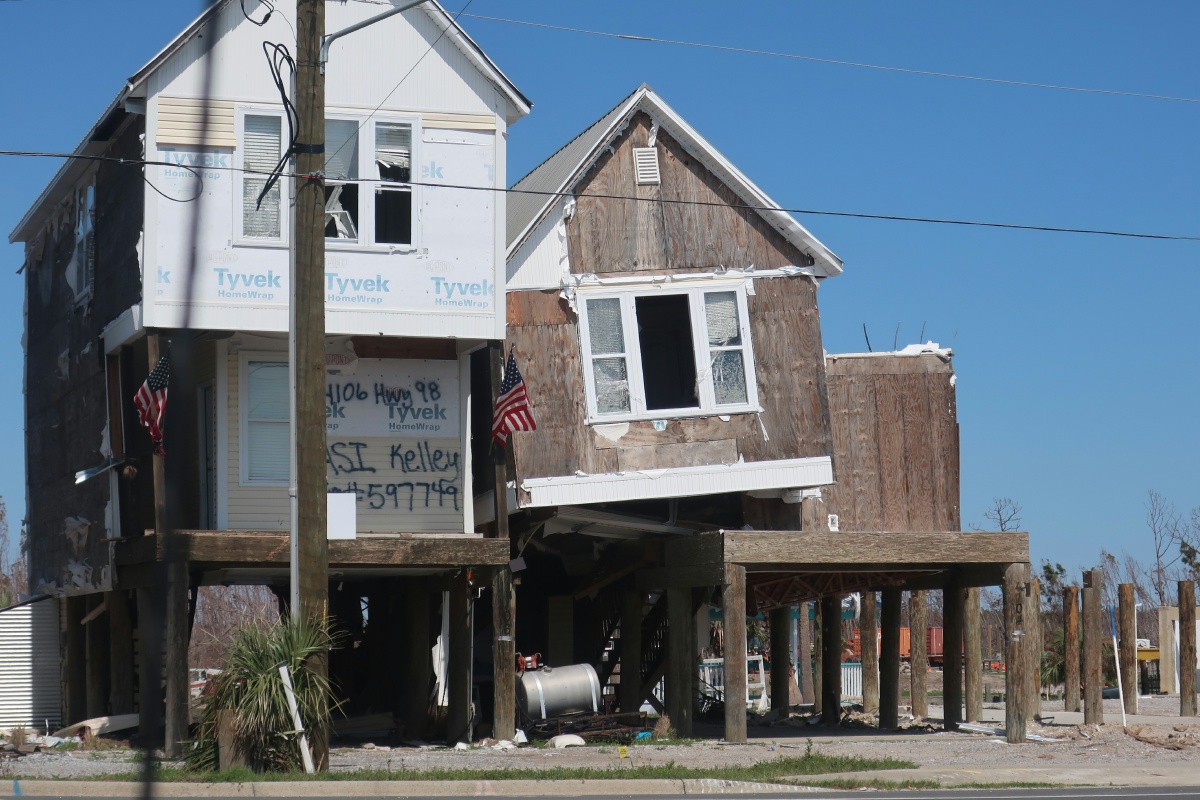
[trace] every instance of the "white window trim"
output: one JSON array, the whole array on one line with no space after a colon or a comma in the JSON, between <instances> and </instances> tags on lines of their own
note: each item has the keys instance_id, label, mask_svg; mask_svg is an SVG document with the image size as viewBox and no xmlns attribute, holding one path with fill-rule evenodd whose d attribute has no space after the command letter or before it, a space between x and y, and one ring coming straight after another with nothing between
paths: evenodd
<instances>
[{"instance_id":1,"label":"white window trim","mask_svg":"<svg viewBox=\"0 0 1200 800\"><path fill-rule=\"evenodd\" d=\"M236 181L233 190L233 216L234 246L288 248L290 243L291 214L290 209L290 180L281 177L277 184L281 190L280 233L279 238L246 237L243 232L243 205L244 187L245 123L245 116L271 116L280 119L280 155L287 149L288 124L282 109L274 106L245 106L236 109L235 134L237 142L236 157Z\"/></svg>"},{"instance_id":2,"label":"white window trim","mask_svg":"<svg viewBox=\"0 0 1200 800\"><path fill-rule=\"evenodd\" d=\"M78 280L73 302L77 305L87 300L92 296L95 280L94 270L96 258L96 210L97 206L96 181L96 173L92 172L83 180L72 194L72 202L75 222L74 243L75 252L71 264L78 271L72 277ZM82 196L86 196L90 188L91 194L91 207L86 212L90 218L83 228L84 242L79 239L81 224L79 217ZM78 263L79 253L82 247L82 263ZM90 246L85 242L89 234L91 238Z\"/></svg>"},{"instance_id":3,"label":"white window trim","mask_svg":"<svg viewBox=\"0 0 1200 800\"><path fill-rule=\"evenodd\" d=\"M581 287L578 291L581 353L587 404L586 422L590 424L682 418L760 412L753 345L751 335L744 279L722 281L708 279L697 283L648 284L643 286L628 286L617 289L607 287L594 289ZM635 304L637 296L668 295L688 295L700 407L692 408L647 410L639 342L630 340L637 335ZM627 375L630 398L630 411L600 415L597 408L587 301L608 298L620 299ZM703 297L706 293L734 292L737 298L744 365L746 369L747 401L741 404L717 405L708 360L708 339Z\"/></svg>"},{"instance_id":4,"label":"white window trim","mask_svg":"<svg viewBox=\"0 0 1200 800\"><path fill-rule=\"evenodd\" d=\"M420 208L421 187L416 184L419 179L418 154L422 128L420 115L411 114L375 114L368 117L360 113L327 111L324 119L353 121L358 127L358 176L356 180L359 196L358 240L325 238L326 250L407 253L418 251L421 243ZM377 123L407 124L411 126L410 187L412 202L412 240L409 244L379 243L375 241L375 190L380 184L389 183L378 179L375 161L375 132Z\"/></svg>"},{"instance_id":5,"label":"white window trim","mask_svg":"<svg viewBox=\"0 0 1200 800\"><path fill-rule=\"evenodd\" d=\"M287 364L288 360L287 352L282 351L243 351L239 354L238 397L239 436L238 443L239 481L240 486L265 487L288 487L289 479L278 480L252 479L249 475L248 448L249 406L249 391L248 366L250 362L266 362Z\"/></svg>"}]
</instances>

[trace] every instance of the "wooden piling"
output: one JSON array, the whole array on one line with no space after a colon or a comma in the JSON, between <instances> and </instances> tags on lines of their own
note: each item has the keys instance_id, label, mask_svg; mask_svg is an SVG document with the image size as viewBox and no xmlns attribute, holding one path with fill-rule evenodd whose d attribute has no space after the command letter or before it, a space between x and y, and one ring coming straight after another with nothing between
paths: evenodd
<instances>
[{"instance_id":1,"label":"wooden piling","mask_svg":"<svg viewBox=\"0 0 1200 800\"><path fill-rule=\"evenodd\" d=\"M1025 676L1028 682L1024 696L1027 704L1026 718L1036 720L1040 718L1041 702L1041 657L1043 649L1043 640L1041 628L1041 608L1040 581L1036 578L1031 578L1026 596L1025 627L1027 634L1024 638Z\"/></svg>"},{"instance_id":2,"label":"wooden piling","mask_svg":"<svg viewBox=\"0 0 1200 800\"><path fill-rule=\"evenodd\" d=\"M403 708L402 718L405 738L422 739L428 734L429 723L428 702L432 686L433 670L431 650L431 622L430 587L427 581L412 577L405 579L403 587L405 595L403 613L406 645L404 649L405 657L401 664L402 683L404 688L400 696ZM440 604L441 592L436 595Z\"/></svg>"},{"instance_id":3,"label":"wooden piling","mask_svg":"<svg viewBox=\"0 0 1200 800\"><path fill-rule=\"evenodd\" d=\"M747 719L746 698L747 688L746 667L747 657L746 604L746 571L744 566L726 563L722 599L725 637L724 646L725 659L724 666L725 692L724 714L725 718L725 740L729 742L747 742ZM690 603L688 621L692 634L689 664L689 690L694 683L696 675L694 627ZM689 696L688 715L690 725L691 711L691 696Z\"/></svg>"},{"instance_id":4,"label":"wooden piling","mask_svg":"<svg viewBox=\"0 0 1200 800\"><path fill-rule=\"evenodd\" d=\"M1101 647L1104 638L1101 620L1101 596L1102 574L1098 569L1083 572L1082 609L1083 643L1082 676L1084 692L1084 723L1088 725L1103 724Z\"/></svg>"},{"instance_id":5,"label":"wooden piling","mask_svg":"<svg viewBox=\"0 0 1200 800\"><path fill-rule=\"evenodd\" d=\"M885 729L897 729L899 725L899 675L900 653L900 626L902 593L899 588L889 587L882 590L880 652L879 727Z\"/></svg>"},{"instance_id":6,"label":"wooden piling","mask_svg":"<svg viewBox=\"0 0 1200 800\"><path fill-rule=\"evenodd\" d=\"M771 609L769 617L771 665L770 689L771 709L781 718L786 718L790 712L791 656L790 618L789 607Z\"/></svg>"},{"instance_id":7,"label":"wooden piling","mask_svg":"<svg viewBox=\"0 0 1200 800\"><path fill-rule=\"evenodd\" d=\"M797 670L800 695L802 703L814 703L813 658L813 646L812 623L810 616L810 603L806 601L799 604L798 637L798 659Z\"/></svg>"},{"instance_id":8,"label":"wooden piling","mask_svg":"<svg viewBox=\"0 0 1200 800\"><path fill-rule=\"evenodd\" d=\"M842 695L841 678L842 633L841 626L841 597L837 595L822 598L822 705L821 719L825 724L836 725L840 723L841 699Z\"/></svg>"},{"instance_id":9,"label":"wooden piling","mask_svg":"<svg viewBox=\"0 0 1200 800\"><path fill-rule=\"evenodd\" d=\"M110 664L108 655L109 639L106 594L97 593L87 596L88 621L85 627L86 663L86 712L89 719L107 714L109 710L109 672Z\"/></svg>"},{"instance_id":10,"label":"wooden piling","mask_svg":"<svg viewBox=\"0 0 1200 800\"><path fill-rule=\"evenodd\" d=\"M109 642L108 649L110 685L110 702L111 710L114 715L133 713L135 709L134 700L134 654L132 622L130 613L128 591L114 591L107 594L106 600L109 623Z\"/></svg>"},{"instance_id":11,"label":"wooden piling","mask_svg":"<svg viewBox=\"0 0 1200 800\"><path fill-rule=\"evenodd\" d=\"M87 597L82 595L64 597L62 601L65 609L63 616L65 626L63 638L64 661L62 666L63 678L64 722L69 723L77 722L87 718L87 675L86 630L81 620L87 615Z\"/></svg>"},{"instance_id":12,"label":"wooden piling","mask_svg":"<svg viewBox=\"0 0 1200 800\"><path fill-rule=\"evenodd\" d=\"M927 676L929 669L927 641L927 599L924 591L910 592L909 601L910 654L910 698L911 712L914 720L928 717Z\"/></svg>"},{"instance_id":13,"label":"wooden piling","mask_svg":"<svg viewBox=\"0 0 1200 800\"><path fill-rule=\"evenodd\" d=\"M876 594L873 590L863 593L860 617L860 646L862 669L862 686L865 714L878 714L880 701L879 692L879 655L878 632L878 614Z\"/></svg>"},{"instance_id":14,"label":"wooden piling","mask_svg":"<svg viewBox=\"0 0 1200 800\"><path fill-rule=\"evenodd\" d=\"M965 721L969 723L979 722L982 718L983 700L983 653L981 637L981 603L980 588L971 586L966 592L964 615L964 648Z\"/></svg>"},{"instance_id":15,"label":"wooden piling","mask_svg":"<svg viewBox=\"0 0 1200 800\"><path fill-rule=\"evenodd\" d=\"M823 711L823 653L822 624L823 614L820 600L813 601L814 616L812 623L813 640L812 645L813 661L812 678L814 714L821 715Z\"/></svg>"},{"instance_id":16,"label":"wooden piling","mask_svg":"<svg viewBox=\"0 0 1200 800\"><path fill-rule=\"evenodd\" d=\"M1125 714L1130 715L1138 713L1138 673L1136 639L1134 584L1119 584L1118 589L1118 631L1119 635L1118 654L1120 664L1121 684Z\"/></svg>"},{"instance_id":17,"label":"wooden piling","mask_svg":"<svg viewBox=\"0 0 1200 800\"><path fill-rule=\"evenodd\" d=\"M666 708L669 719L678 736L686 738L692 736L694 687L697 678L695 626L691 608L692 589L685 587L667 589L668 636L666 686ZM725 619L726 715L730 705L730 653L736 657L738 646L730 642L730 630L739 628L735 619L731 626L729 602L733 599L725 596L724 615ZM745 654L744 613L741 618L743 671ZM745 693L743 676L742 698Z\"/></svg>"},{"instance_id":18,"label":"wooden piling","mask_svg":"<svg viewBox=\"0 0 1200 800\"><path fill-rule=\"evenodd\" d=\"M506 565L497 569L492 581L493 617L493 662L494 666L493 683L494 704L493 719L493 738L500 740L512 740L515 734L516 716L516 674L515 607L516 603L512 570Z\"/></svg>"},{"instance_id":19,"label":"wooden piling","mask_svg":"<svg viewBox=\"0 0 1200 800\"><path fill-rule=\"evenodd\" d=\"M963 655L962 651L965 593L959 575L955 572L948 576L943 589L944 621L943 652L943 725L945 730L957 730L962 720L963 690L962 674Z\"/></svg>"},{"instance_id":20,"label":"wooden piling","mask_svg":"<svg viewBox=\"0 0 1200 800\"><path fill-rule=\"evenodd\" d=\"M645 598L642 591L635 589L623 591L621 598L621 628L620 683L618 689L618 703L622 713L638 712L644 698L641 695L642 682L641 675L642 631Z\"/></svg>"},{"instance_id":21,"label":"wooden piling","mask_svg":"<svg viewBox=\"0 0 1200 800\"><path fill-rule=\"evenodd\" d=\"M1019 563L1009 564L1005 571L1003 589L1005 676L1006 691L1005 714L1006 740L1010 743L1026 743L1026 702L1024 696L1027 681L1024 676L1025 663L1023 641L1025 637L1024 618L1028 585L1026 579L1027 565Z\"/></svg>"},{"instance_id":22,"label":"wooden piling","mask_svg":"<svg viewBox=\"0 0 1200 800\"><path fill-rule=\"evenodd\" d=\"M1077 712L1081 711L1080 636L1080 588L1076 586L1069 586L1064 589L1064 659L1065 663L1064 710L1070 712Z\"/></svg>"},{"instance_id":23,"label":"wooden piling","mask_svg":"<svg viewBox=\"0 0 1200 800\"><path fill-rule=\"evenodd\" d=\"M1179 680L1180 688L1180 717L1197 717L1197 650L1196 627L1196 604L1195 585L1192 580L1178 581L1178 610L1180 630Z\"/></svg>"},{"instance_id":24,"label":"wooden piling","mask_svg":"<svg viewBox=\"0 0 1200 800\"><path fill-rule=\"evenodd\" d=\"M472 591L468 578L468 570L463 568L451 579L448 605L449 623L449 647L446 678L448 690L447 695L447 743L452 744L462 741L471 741L471 699Z\"/></svg>"}]
</instances>

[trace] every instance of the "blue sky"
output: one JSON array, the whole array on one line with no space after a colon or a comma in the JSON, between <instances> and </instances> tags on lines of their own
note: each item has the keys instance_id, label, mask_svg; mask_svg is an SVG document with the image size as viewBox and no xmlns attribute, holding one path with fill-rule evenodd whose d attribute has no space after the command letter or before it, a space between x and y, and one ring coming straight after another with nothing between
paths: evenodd
<instances>
[{"instance_id":1,"label":"blue sky","mask_svg":"<svg viewBox=\"0 0 1200 800\"><path fill-rule=\"evenodd\" d=\"M955 350L961 430L963 523L981 523L992 496L1009 496L1021 503L1035 562L1045 557L1074 568L1096 562L1100 547L1146 557L1144 507L1147 489L1157 489L1184 509L1200 505L1196 411L1200 242L1167 242L800 215L800 220L845 261L845 274L824 283L820 295L825 345L830 352L864 351L863 324L878 350L915 341L920 333ZM982 83L539 29L463 16L461 23L535 104L532 114L509 131L509 176L517 178L645 81L782 206L1200 236L1200 104ZM924 70L1200 99L1200 3L1154 2L1131 14L1127 4L1112 2L905 3L853 2L644 3L472 0L467 13ZM128 77L191 20L200 4L143 0L8 0L0 3L0 93L9 112L0 128L1 149L71 150ZM0 385L0 448L11 456L0 473L0 491L14 520L24 513L21 349L22 249L0 247L0 369L12 378ZM4 158L0 218L10 231L58 165L46 160Z\"/></svg>"}]
</instances>

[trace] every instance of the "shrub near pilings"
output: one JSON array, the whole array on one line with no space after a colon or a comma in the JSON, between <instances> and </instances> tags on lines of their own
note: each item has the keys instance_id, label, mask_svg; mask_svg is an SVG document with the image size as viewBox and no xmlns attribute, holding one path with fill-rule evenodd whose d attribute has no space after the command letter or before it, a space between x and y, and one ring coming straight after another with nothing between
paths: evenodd
<instances>
[{"instance_id":1,"label":"shrub near pilings","mask_svg":"<svg viewBox=\"0 0 1200 800\"><path fill-rule=\"evenodd\" d=\"M278 667L281 663L289 666L299 713L309 739L328 738L333 700L329 680L309 668L313 656L327 657L335 642L328 630L309 622L288 619L263 627L254 626L241 628L200 707L197 737L185 753L188 771L209 772L217 770L220 764L219 740L221 715L225 711L230 725L234 747L249 768L258 772L294 772L302 769L301 750Z\"/></svg>"}]
</instances>

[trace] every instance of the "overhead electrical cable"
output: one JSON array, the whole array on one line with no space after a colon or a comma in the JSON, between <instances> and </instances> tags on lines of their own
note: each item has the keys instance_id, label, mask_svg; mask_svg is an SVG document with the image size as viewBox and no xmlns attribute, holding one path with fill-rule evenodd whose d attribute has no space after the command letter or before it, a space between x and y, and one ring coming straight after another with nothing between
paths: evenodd
<instances>
[{"instance_id":1,"label":"overhead electrical cable","mask_svg":"<svg viewBox=\"0 0 1200 800\"><path fill-rule=\"evenodd\" d=\"M892 66L735 46L630 34L624 34L530 21L460 12L460 16L483 20L622 40L674 45L743 54L789 59L923 76L1043 89L1199 104L1200 99L1158 94L1099 88L1080 87L1049 83L969 75L965 74Z\"/></svg>"},{"instance_id":2,"label":"overhead electrical cable","mask_svg":"<svg viewBox=\"0 0 1200 800\"><path fill-rule=\"evenodd\" d=\"M401 185L510 194L523 194L558 198L591 199L649 202L672 205L728 208L739 210L796 214L947 225L1094 235L1155 240L1200 242L1200 236L1150 233L1101 229L1026 224L889 214L881 214L806 208L723 203L723 202L640 197L602 193L579 193L438 183L423 181L396 182ZM200 177L196 170L169 162L140 160L100 156L41 152L0 150L0 156L48 157L104 161L133 166L152 165L185 168ZM234 167L214 167L204 169L217 171L236 172L260 175L260 171ZM360 178L341 181L350 184L374 184L376 180ZM280 177L300 178L305 176L292 173L281 173Z\"/></svg>"}]
</instances>

